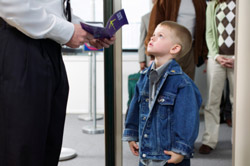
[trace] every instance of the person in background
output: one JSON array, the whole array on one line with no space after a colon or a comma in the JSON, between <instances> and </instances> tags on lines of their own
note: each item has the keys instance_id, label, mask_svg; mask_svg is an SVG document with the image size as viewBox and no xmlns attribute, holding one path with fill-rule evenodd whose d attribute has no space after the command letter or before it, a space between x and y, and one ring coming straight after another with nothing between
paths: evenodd
<instances>
[{"instance_id":1,"label":"person in background","mask_svg":"<svg viewBox=\"0 0 250 166\"><path fill-rule=\"evenodd\" d=\"M185 73L192 79L194 80L195 72L195 65L199 66L203 64L207 57L207 48L205 40L205 25L206 19L205 15L206 11L206 0L157 0L155 3L151 12L147 36L145 42L146 47L154 31L154 30L159 23L166 20L174 21L184 26L191 32L192 38L192 44L193 42L192 48L189 53L185 56L177 61L180 65Z\"/></svg>"},{"instance_id":2,"label":"person in background","mask_svg":"<svg viewBox=\"0 0 250 166\"><path fill-rule=\"evenodd\" d=\"M85 43L89 43L97 48L108 47L115 42L115 37L108 39L94 39L92 35L82 29L79 23L79 18L71 14L70 5L70 1L60 0L41 0L37 1L31 0L0 0L0 102L0 166L57 166L61 149L68 94L69 87L66 73L61 53L61 45L66 45L72 48L76 48Z\"/></svg>"},{"instance_id":3,"label":"person in background","mask_svg":"<svg viewBox=\"0 0 250 166\"><path fill-rule=\"evenodd\" d=\"M150 14L151 12L148 13L142 16L141 21L140 32L139 47L138 52L139 58L140 70L142 70L149 66L150 60L151 60L150 56L147 56L145 50L144 42L147 35L149 22L150 16ZM156 0L152 0L153 5L154 4Z\"/></svg>"},{"instance_id":4,"label":"person in background","mask_svg":"<svg viewBox=\"0 0 250 166\"><path fill-rule=\"evenodd\" d=\"M225 84L225 85L222 95L220 106L220 123L225 123L230 127L232 127L232 106L230 101L230 97L229 82L227 78Z\"/></svg>"},{"instance_id":5,"label":"person in background","mask_svg":"<svg viewBox=\"0 0 250 166\"><path fill-rule=\"evenodd\" d=\"M220 108L221 98L225 83L227 78L229 82L230 96L230 100L233 106L234 79L234 58L235 54L234 50L235 32L235 28L236 0L214 0L208 3L206 15L206 40L209 52L208 57L207 71L208 99L207 104L204 111L205 129L202 140L202 145L199 150L199 153L204 154L209 154L212 150L216 148L218 140L220 121Z\"/></svg>"},{"instance_id":6,"label":"person in background","mask_svg":"<svg viewBox=\"0 0 250 166\"><path fill-rule=\"evenodd\" d=\"M200 93L194 83L182 70L176 60L184 56L190 50L192 43L191 33L183 26L171 21L164 21L157 26L152 36L147 48L147 52L154 55L155 59L152 63L150 67L141 72L141 75L135 89L135 94L131 102L125 123L125 127L123 135L123 141L128 141L131 150L133 154L140 157L140 165L153 166L190 166L190 157L192 157L194 148L194 143L198 135L199 127L199 111L202 101ZM138 146L136 142L140 142Z\"/></svg>"}]
</instances>

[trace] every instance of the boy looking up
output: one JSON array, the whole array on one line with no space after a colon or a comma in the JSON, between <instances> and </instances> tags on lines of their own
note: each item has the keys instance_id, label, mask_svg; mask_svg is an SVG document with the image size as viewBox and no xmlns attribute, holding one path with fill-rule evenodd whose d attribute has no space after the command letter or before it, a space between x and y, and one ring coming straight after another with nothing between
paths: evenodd
<instances>
[{"instance_id":1,"label":"boy looking up","mask_svg":"<svg viewBox=\"0 0 250 166\"><path fill-rule=\"evenodd\" d=\"M190 78L184 73L179 65L175 60L184 56L191 48L192 41L190 32L184 27L174 22L168 21L164 21L157 26L148 44L147 51L156 57L154 61L149 68L142 71L140 78L136 86L134 96L131 102L125 124L125 128L123 136L123 140L128 142L133 155L140 156L140 161L143 165L150 166L169 166L173 165L180 166L190 166L190 158L193 155L194 143L198 135L199 125L199 110L202 100L198 89ZM139 141L139 146L135 143Z\"/></svg>"}]
</instances>

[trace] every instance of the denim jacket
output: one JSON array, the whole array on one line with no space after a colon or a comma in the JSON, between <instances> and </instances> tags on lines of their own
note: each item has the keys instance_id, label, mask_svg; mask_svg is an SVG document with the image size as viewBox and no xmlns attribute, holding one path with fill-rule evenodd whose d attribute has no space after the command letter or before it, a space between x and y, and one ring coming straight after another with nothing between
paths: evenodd
<instances>
[{"instance_id":1,"label":"denim jacket","mask_svg":"<svg viewBox=\"0 0 250 166\"><path fill-rule=\"evenodd\" d=\"M164 155L164 150L172 151L184 155L186 159L192 157L194 147L194 143L198 135L199 127L199 110L202 101L200 93L198 89L193 82L182 70L178 63L174 60L171 61L165 73L159 81L159 85L156 91L155 97L150 108L149 107L149 73L152 65L147 69L142 72L140 78L137 83L134 96L130 104L125 123L125 127L123 135L123 141L139 141L139 153L141 159L163 160L167 160L171 157L165 154Z\"/></svg>"}]
</instances>

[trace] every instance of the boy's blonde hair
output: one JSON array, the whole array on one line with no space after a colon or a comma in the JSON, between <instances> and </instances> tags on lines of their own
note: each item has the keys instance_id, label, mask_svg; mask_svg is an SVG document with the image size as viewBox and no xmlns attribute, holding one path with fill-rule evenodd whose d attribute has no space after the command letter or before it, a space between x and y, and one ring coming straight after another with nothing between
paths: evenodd
<instances>
[{"instance_id":1,"label":"boy's blonde hair","mask_svg":"<svg viewBox=\"0 0 250 166\"><path fill-rule=\"evenodd\" d=\"M192 44L192 38L191 34L187 28L175 22L171 21L164 21L159 24L159 25L168 27L171 32L172 35L171 36L174 42L175 42L181 46L181 50L177 55L176 59L179 59L185 55L190 51Z\"/></svg>"}]
</instances>

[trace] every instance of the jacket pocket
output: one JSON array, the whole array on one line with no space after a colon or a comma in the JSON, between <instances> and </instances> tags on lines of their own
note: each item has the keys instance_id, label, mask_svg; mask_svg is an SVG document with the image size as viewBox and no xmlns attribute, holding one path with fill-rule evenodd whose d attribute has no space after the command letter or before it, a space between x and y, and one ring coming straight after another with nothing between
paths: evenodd
<instances>
[{"instance_id":1,"label":"jacket pocket","mask_svg":"<svg viewBox=\"0 0 250 166\"><path fill-rule=\"evenodd\" d=\"M140 110L141 114L148 114L149 110L149 96L147 95L141 95L138 99L138 101L140 106Z\"/></svg>"},{"instance_id":2,"label":"jacket pocket","mask_svg":"<svg viewBox=\"0 0 250 166\"><path fill-rule=\"evenodd\" d=\"M158 109L160 117L162 119L163 119L167 118L169 115L169 119L170 118L169 114L173 108L175 101L176 95L172 93L166 92L168 93L164 93L164 94L159 96L157 100L157 102L159 105L159 111Z\"/></svg>"}]
</instances>

